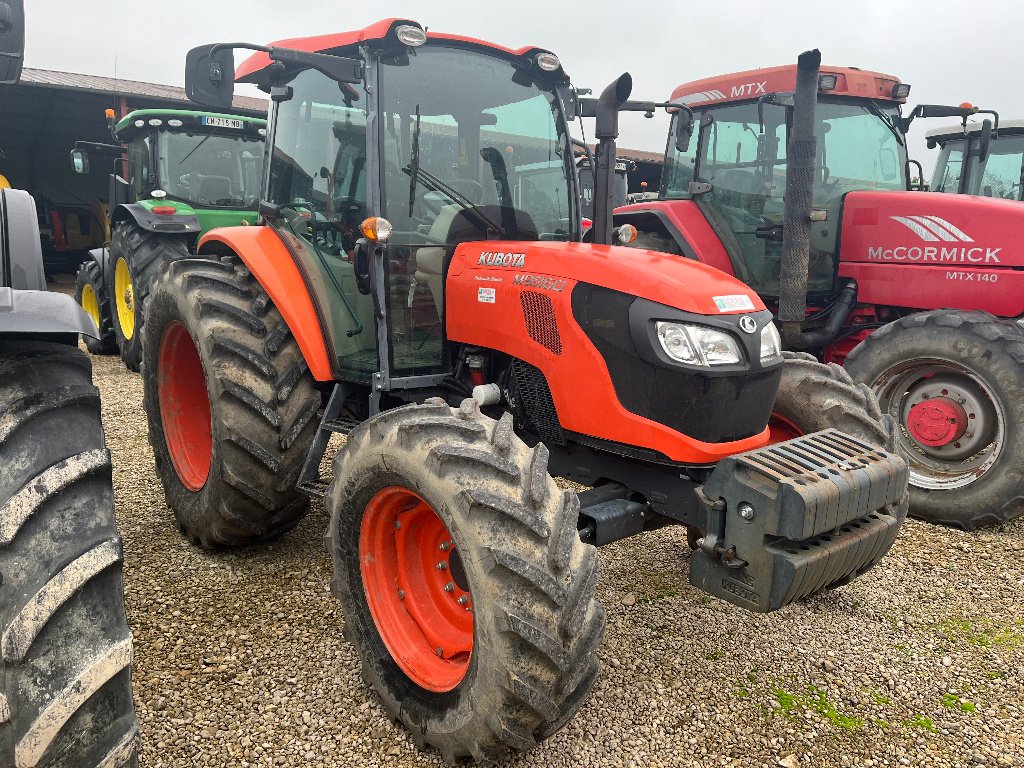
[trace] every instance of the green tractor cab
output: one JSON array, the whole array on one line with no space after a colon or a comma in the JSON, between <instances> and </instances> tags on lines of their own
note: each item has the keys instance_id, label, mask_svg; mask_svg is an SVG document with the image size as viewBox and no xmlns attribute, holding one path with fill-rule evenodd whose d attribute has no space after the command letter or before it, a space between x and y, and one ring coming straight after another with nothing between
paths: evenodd
<instances>
[{"instance_id":1,"label":"green tractor cab","mask_svg":"<svg viewBox=\"0 0 1024 768\"><path fill-rule=\"evenodd\" d=\"M89 173L91 154L112 159L113 171L110 176L110 230L108 247L94 250L77 275L77 291L83 307L92 314L102 335L99 340L86 340L94 354L120 353L128 367L137 371L141 357L141 330L144 300L153 277L166 261L187 257L200 237L212 228L255 224L264 170L265 119L194 110L138 109L115 121L113 110L107 112L114 144L77 143L71 156L76 173Z\"/></svg>"}]
</instances>

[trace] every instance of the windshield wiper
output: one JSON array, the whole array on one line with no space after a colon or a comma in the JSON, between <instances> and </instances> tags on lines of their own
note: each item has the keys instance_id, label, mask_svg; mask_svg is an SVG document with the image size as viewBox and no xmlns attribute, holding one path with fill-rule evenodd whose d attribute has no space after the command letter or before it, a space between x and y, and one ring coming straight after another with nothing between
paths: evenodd
<instances>
[{"instance_id":1,"label":"windshield wiper","mask_svg":"<svg viewBox=\"0 0 1024 768\"><path fill-rule=\"evenodd\" d=\"M478 206L445 182L424 169L417 167L415 170L410 166L401 170L410 175L411 179L423 184L433 191L440 192L444 194L470 214L477 218L485 227L493 230L501 236L505 234L501 226L485 213Z\"/></svg>"},{"instance_id":2,"label":"windshield wiper","mask_svg":"<svg viewBox=\"0 0 1024 768\"><path fill-rule=\"evenodd\" d=\"M881 119L893 134L902 147L905 143L904 138L889 116L883 110L873 103L869 103L865 108L873 115Z\"/></svg>"},{"instance_id":3,"label":"windshield wiper","mask_svg":"<svg viewBox=\"0 0 1024 768\"><path fill-rule=\"evenodd\" d=\"M183 158L177 164L177 166L180 166L208 140L215 134L209 133Z\"/></svg>"}]
</instances>

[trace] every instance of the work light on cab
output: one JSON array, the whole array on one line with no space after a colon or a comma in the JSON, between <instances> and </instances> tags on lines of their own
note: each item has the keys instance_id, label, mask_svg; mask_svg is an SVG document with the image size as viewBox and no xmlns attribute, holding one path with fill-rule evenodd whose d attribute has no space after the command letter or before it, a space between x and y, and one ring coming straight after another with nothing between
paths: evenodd
<instances>
[{"instance_id":1,"label":"work light on cab","mask_svg":"<svg viewBox=\"0 0 1024 768\"><path fill-rule=\"evenodd\" d=\"M393 232L393 228L390 222L381 217L370 217L362 221L360 227L360 231L369 241L382 243L386 242Z\"/></svg>"},{"instance_id":2,"label":"work light on cab","mask_svg":"<svg viewBox=\"0 0 1024 768\"><path fill-rule=\"evenodd\" d=\"M399 41L408 46L413 47L417 47L423 45L427 39L427 35L425 31L418 27L410 25L400 25L395 30L395 34Z\"/></svg>"},{"instance_id":3,"label":"work light on cab","mask_svg":"<svg viewBox=\"0 0 1024 768\"><path fill-rule=\"evenodd\" d=\"M559 58L555 55L549 52L543 52L536 55L535 59L539 67L544 71L553 72L558 70L561 67Z\"/></svg>"}]
</instances>

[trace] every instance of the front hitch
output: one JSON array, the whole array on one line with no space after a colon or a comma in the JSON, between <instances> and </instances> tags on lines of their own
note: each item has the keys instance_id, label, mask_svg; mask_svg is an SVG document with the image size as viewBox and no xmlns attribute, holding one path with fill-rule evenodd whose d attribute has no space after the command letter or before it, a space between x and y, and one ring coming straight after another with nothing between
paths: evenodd
<instances>
[{"instance_id":1,"label":"front hitch","mask_svg":"<svg viewBox=\"0 0 1024 768\"><path fill-rule=\"evenodd\" d=\"M758 613L772 611L830 586L846 583L874 566L890 550L908 509L906 461L838 430L831 429L725 458L696 493L706 509L708 525L691 559L690 583L713 595Z\"/></svg>"}]
</instances>

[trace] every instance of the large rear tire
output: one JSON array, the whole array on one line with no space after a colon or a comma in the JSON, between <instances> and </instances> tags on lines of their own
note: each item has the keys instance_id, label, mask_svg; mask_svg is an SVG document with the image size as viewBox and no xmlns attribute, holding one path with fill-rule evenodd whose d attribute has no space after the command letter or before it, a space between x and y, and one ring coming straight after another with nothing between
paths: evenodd
<instances>
[{"instance_id":1,"label":"large rear tire","mask_svg":"<svg viewBox=\"0 0 1024 768\"><path fill-rule=\"evenodd\" d=\"M898 422L899 447L910 466L910 511L914 517L967 530L997 524L1024 515L1024 331L1016 323L976 311L937 310L912 314L875 331L849 354L845 364L853 377L875 388L881 407Z\"/></svg>"},{"instance_id":2,"label":"large rear tire","mask_svg":"<svg viewBox=\"0 0 1024 768\"><path fill-rule=\"evenodd\" d=\"M380 696L391 718L401 721L420 746L433 745L449 763L462 758L496 759L509 750L525 751L560 728L579 709L597 674L596 654L606 617L594 594L598 568L596 549L579 541L576 528L579 506L575 493L558 489L547 472L548 451L542 444L530 449L514 435L510 414L497 422L481 414L474 399L455 409L438 399L383 413L352 431L334 463L334 478L326 496L332 520L326 542L334 560L333 590L342 603L346 636L360 655L364 679Z\"/></svg>"},{"instance_id":3,"label":"large rear tire","mask_svg":"<svg viewBox=\"0 0 1024 768\"><path fill-rule=\"evenodd\" d=\"M92 386L90 358L78 349L47 341L0 341L0 541L0 765L21 768L32 766L89 768L136 765L138 733L130 680L131 638L123 606L122 545L115 526L110 457L101 427L99 392Z\"/></svg>"},{"instance_id":4,"label":"large rear tire","mask_svg":"<svg viewBox=\"0 0 1024 768\"><path fill-rule=\"evenodd\" d=\"M95 322L100 335L98 340L83 334L83 339L89 352L96 355L111 355L119 352L113 329L109 296L103 282L100 266L90 258L81 265L76 276L76 286L75 297L77 302Z\"/></svg>"},{"instance_id":5,"label":"large rear tire","mask_svg":"<svg viewBox=\"0 0 1024 768\"><path fill-rule=\"evenodd\" d=\"M123 220L116 224L111 236L110 253L113 272L111 282L112 327L122 359L129 370L138 372L141 366L145 316L145 303L153 282L166 262L190 257L185 238L177 235L160 235L143 229L133 222Z\"/></svg>"},{"instance_id":6,"label":"large rear tire","mask_svg":"<svg viewBox=\"0 0 1024 768\"><path fill-rule=\"evenodd\" d=\"M308 508L308 499L297 491L298 476L316 430L321 397L295 340L283 318L253 275L234 257L218 261L194 259L171 263L152 287L147 302L143 367L144 401L150 440L166 499L185 535L205 548L243 545L278 536L296 526Z\"/></svg>"}]
</instances>

